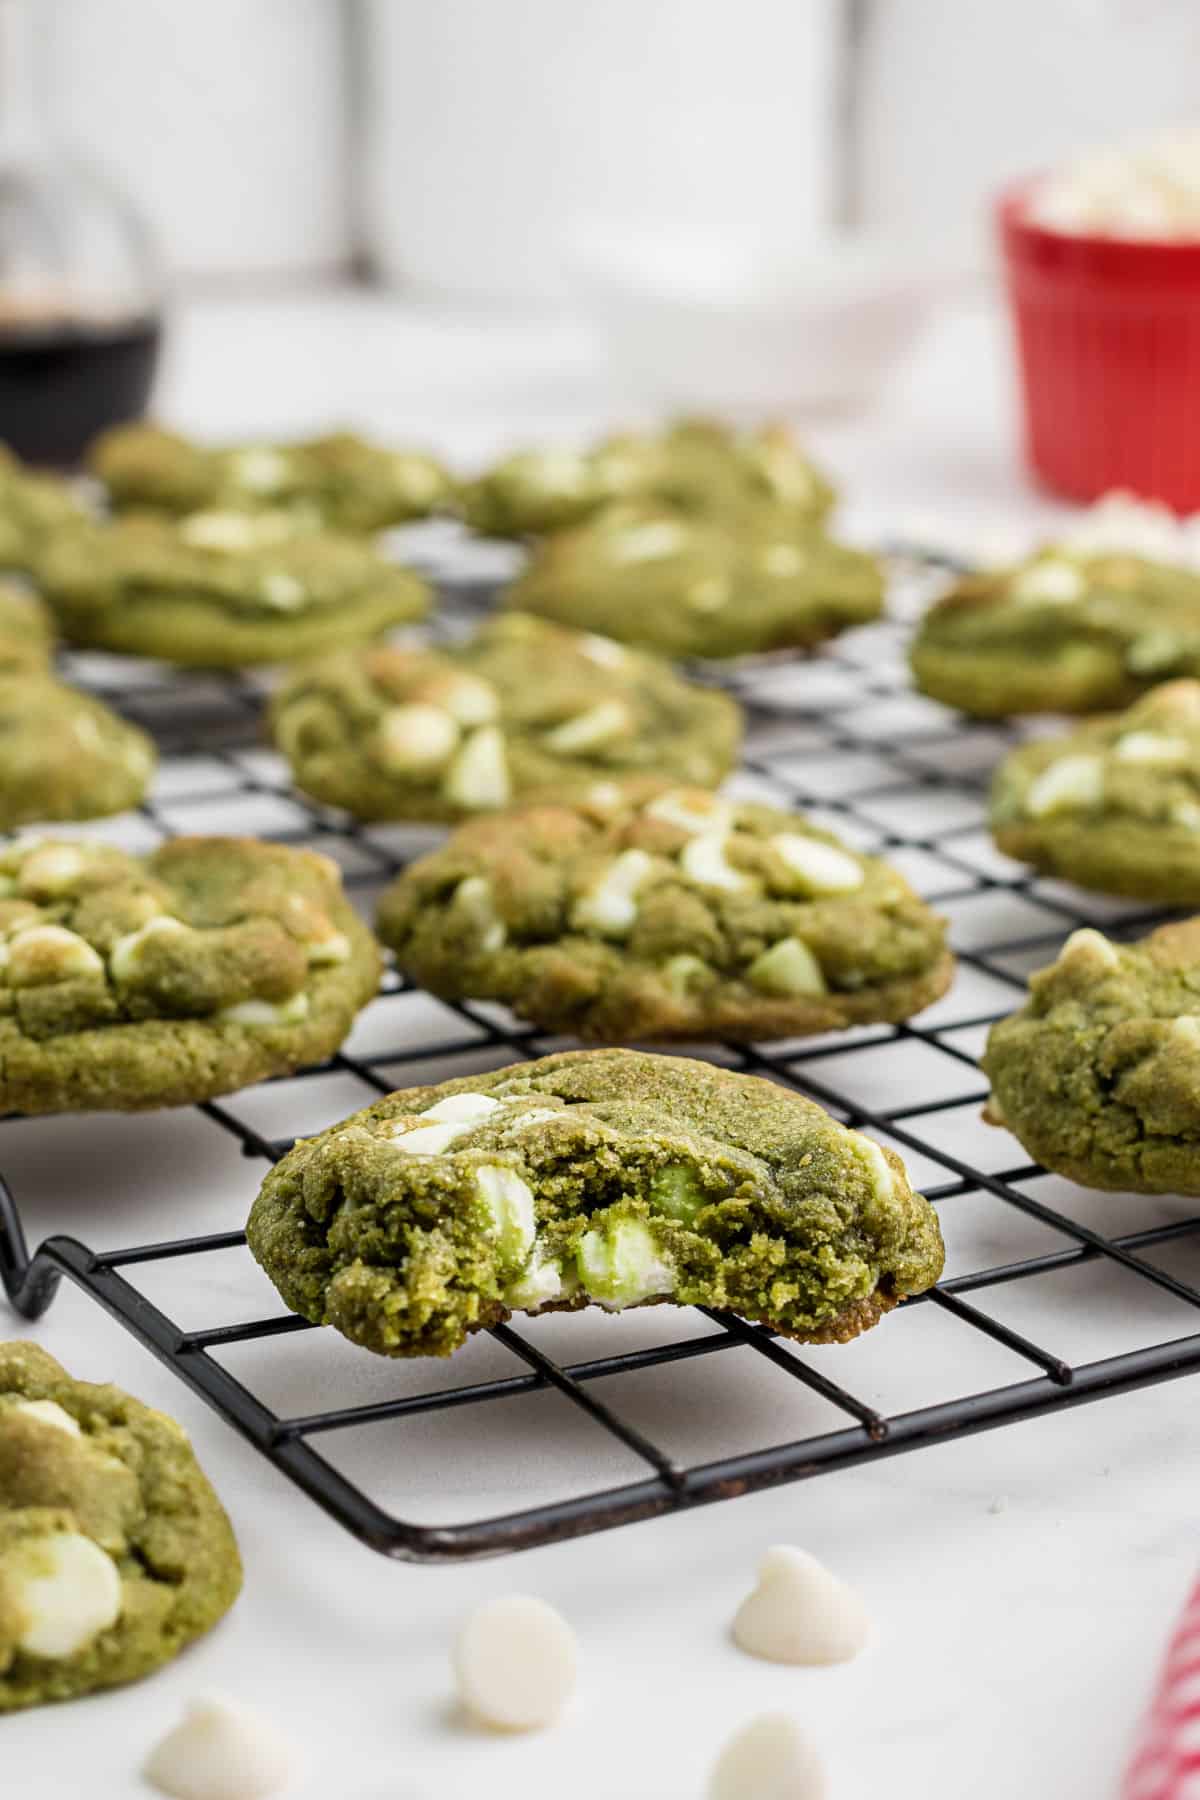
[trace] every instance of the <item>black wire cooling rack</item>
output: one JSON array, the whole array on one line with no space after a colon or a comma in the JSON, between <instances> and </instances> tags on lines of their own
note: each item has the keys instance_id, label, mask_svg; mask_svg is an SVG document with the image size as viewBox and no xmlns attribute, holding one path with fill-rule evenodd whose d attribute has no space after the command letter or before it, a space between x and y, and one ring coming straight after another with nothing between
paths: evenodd
<instances>
[{"instance_id":1,"label":"black wire cooling rack","mask_svg":"<svg viewBox=\"0 0 1200 1800\"><path fill-rule=\"evenodd\" d=\"M1026 875L992 851L982 816L989 772L1016 732L957 719L910 692L903 663L903 615L805 661L764 659L715 676L743 702L749 724L742 790L807 811L861 846L883 850L951 920L961 968L953 993L915 1022L781 1044L709 1047L717 1061L792 1085L898 1149L941 1215L952 1257L944 1281L852 1346L804 1349L730 1316L658 1310L657 1336L632 1346L626 1336L637 1313L603 1323L616 1345L581 1361L554 1352L579 1326L529 1319L491 1331L512 1372L463 1381L450 1364L372 1364L371 1397L305 1413L283 1409L228 1366L228 1352L312 1330L288 1312L188 1328L145 1290L149 1274L175 1261L196 1270L225 1252L248 1259L241 1231L195 1233L103 1251L55 1234L29 1253L16 1199L0 1180L0 1271L12 1306L30 1319L47 1309L64 1275L111 1314L290 1479L366 1544L401 1559L435 1562L504 1553L737 1496L1148 1385L1200 1368L1200 1222L1190 1204L1087 1195L1021 1159L1013 1139L978 1124L985 1087L973 1060L988 1024L1017 1005L1028 969L1050 959L1067 931L1098 922L1117 935L1141 934L1159 915L1108 903ZM415 852L404 832L360 826L297 795L259 737L262 690L254 679L181 676L105 658L74 656L68 672L157 736L168 776L137 821L145 843L185 829L242 829L333 853L363 902ZM544 1053L548 1043L492 1006L430 1007L438 1023L411 1027L413 989L389 973L369 1047L344 1051L301 1081L335 1073L360 1092L342 1111L395 1087ZM503 1436L532 1472L564 1425L570 1435L622 1453L628 1480L603 1473L580 1491L448 1522L419 1523L403 1501L406 1472L431 1455L422 1483L438 1482L438 1457L465 1460ZM386 1504L324 1447L383 1426L402 1501ZM290 1148L234 1096L197 1109L213 1133L231 1134L247 1157L271 1162ZM772 1379L768 1443L722 1444L734 1407L711 1359L742 1358L741 1410ZM702 1428L696 1429L693 1385L686 1455L668 1447L674 1381L703 1376ZM920 603L935 557L897 559L902 615ZM451 630L475 608L477 591L449 583L445 616ZM454 1409L456 1437L430 1445L416 1421ZM916 1400L893 1381L919 1363L924 1374ZM512 1401L553 1395L560 1406L532 1415ZM510 1403L503 1429L480 1413ZM139 1122L144 1133L171 1128L157 1114ZM658 1426L644 1425L648 1379ZM926 1321L942 1325L931 1356ZM222 1283L199 1282L205 1301Z\"/></svg>"}]
</instances>

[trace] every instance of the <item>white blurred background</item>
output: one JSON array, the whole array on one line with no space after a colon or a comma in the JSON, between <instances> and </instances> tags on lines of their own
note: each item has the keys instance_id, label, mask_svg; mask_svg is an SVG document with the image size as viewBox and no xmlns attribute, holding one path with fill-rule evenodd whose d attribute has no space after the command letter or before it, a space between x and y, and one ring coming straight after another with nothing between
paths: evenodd
<instances>
[{"instance_id":1,"label":"white blurred background","mask_svg":"<svg viewBox=\"0 0 1200 1800\"><path fill-rule=\"evenodd\" d=\"M697 0L227 0L168 5L161 0L37 0L46 92L58 132L110 168L153 217L173 271L183 281L307 280L346 271L444 296L528 302L569 300L581 262L677 234L688 256L708 237L739 231L763 256L814 256L835 229L883 236L893 257L919 254L936 280L978 273L987 263L986 200L1003 181L1081 146L1189 117L1200 67L1200 8L1191 0Z\"/></svg>"}]
</instances>

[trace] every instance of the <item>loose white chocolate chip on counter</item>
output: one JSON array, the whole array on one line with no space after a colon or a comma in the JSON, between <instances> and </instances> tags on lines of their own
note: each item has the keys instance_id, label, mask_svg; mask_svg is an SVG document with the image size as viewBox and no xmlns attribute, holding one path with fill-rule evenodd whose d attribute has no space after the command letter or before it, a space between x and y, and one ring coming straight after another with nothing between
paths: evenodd
<instances>
[{"instance_id":1,"label":"loose white chocolate chip on counter","mask_svg":"<svg viewBox=\"0 0 1200 1800\"><path fill-rule=\"evenodd\" d=\"M261 1800L284 1791L294 1778L298 1767L293 1747L272 1724L238 1702L213 1695L189 1702L182 1721L156 1745L142 1769L146 1781L173 1800Z\"/></svg>"},{"instance_id":2,"label":"loose white chocolate chip on counter","mask_svg":"<svg viewBox=\"0 0 1200 1800\"><path fill-rule=\"evenodd\" d=\"M557 1611L538 1598L514 1593L485 1602L469 1616L454 1646L453 1663L459 1697L467 1713L498 1730L525 1731L546 1727L558 1717L573 1692L576 1678L576 1640L573 1631Z\"/></svg>"},{"instance_id":3,"label":"loose white chocolate chip on counter","mask_svg":"<svg viewBox=\"0 0 1200 1800\"><path fill-rule=\"evenodd\" d=\"M6 1558L2 1578L6 1597L21 1623L17 1646L27 1654L49 1659L72 1657L119 1619L124 1604L121 1577L111 1557L92 1539L72 1530L62 1530L20 1542Z\"/></svg>"},{"instance_id":4,"label":"loose white chocolate chip on counter","mask_svg":"<svg viewBox=\"0 0 1200 1800\"><path fill-rule=\"evenodd\" d=\"M767 1551L759 1567L757 1585L740 1605L732 1626L734 1641L747 1653L764 1660L793 1665L822 1666L849 1661L863 1649L870 1635L870 1621L859 1596L806 1552L789 1546L777 1546Z\"/></svg>"},{"instance_id":5,"label":"loose white chocolate chip on counter","mask_svg":"<svg viewBox=\"0 0 1200 1800\"><path fill-rule=\"evenodd\" d=\"M707 1791L707 1800L825 1800L828 1790L821 1762L816 1750L799 1726L786 1714L765 1714L752 1721L729 1740L716 1762Z\"/></svg>"}]
</instances>

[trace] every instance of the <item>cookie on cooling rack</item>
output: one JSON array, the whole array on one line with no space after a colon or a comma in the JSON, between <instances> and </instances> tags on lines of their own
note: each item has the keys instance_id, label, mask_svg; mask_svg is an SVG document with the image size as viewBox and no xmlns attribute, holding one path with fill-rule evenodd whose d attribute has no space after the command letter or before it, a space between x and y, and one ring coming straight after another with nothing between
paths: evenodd
<instances>
[{"instance_id":1,"label":"cookie on cooling rack","mask_svg":"<svg viewBox=\"0 0 1200 1800\"><path fill-rule=\"evenodd\" d=\"M0 636L0 830L35 822L81 820L113 814L140 803L156 762L154 747L146 733L120 718L101 702L61 683L44 670L3 673L3 640Z\"/></svg>"},{"instance_id":2,"label":"cookie on cooling rack","mask_svg":"<svg viewBox=\"0 0 1200 1800\"><path fill-rule=\"evenodd\" d=\"M1169 676L1200 676L1200 573L1123 552L1093 552L1060 547L1049 549L1017 565L963 579L924 615L910 652L916 684L930 696L967 713L983 717L1045 712L1090 713L1124 706Z\"/></svg>"},{"instance_id":3,"label":"cookie on cooling rack","mask_svg":"<svg viewBox=\"0 0 1200 1800\"><path fill-rule=\"evenodd\" d=\"M870 555L834 542L820 528L770 504L719 517L691 516L676 506L656 501L633 501L604 508L574 528L552 534L534 548L527 568L505 592L503 604L675 657L722 658L819 643L852 626L870 622L882 613L884 585L880 564Z\"/></svg>"},{"instance_id":4,"label":"cookie on cooling rack","mask_svg":"<svg viewBox=\"0 0 1200 1800\"><path fill-rule=\"evenodd\" d=\"M1067 735L1033 741L1012 752L995 774L991 802L991 825L1001 851L1042 871L1096 890L1179 906L1200 904L1200 681L1180 680L1155 689L1123 714L1089 721Z\"/></svg>"},{"instance_id":5,"label":"cookie on cooling rack","mask_svg":"<svg viewBox=\"0 0 1200 1800\"><path fill-rule=\"evenodd\" d=\"M516 799L594 794L598 803L616 804L630 781L641 788L648 774L713 786L730 770L741 737L741 712L728 696L686 681L666 664L606 640L512 613L491 619L468 642L444 651L375 647L313 661L290 674L273 701L270 716L274 740L290 761L297 785L314 797L366 819L452 820L503 807Z\"/></svg>"},{"instance_id":6,"label":"cookie on cooling rack","mask_svg":"<svg viewBox=\"0 0 1200 1800\"><path fill-rule=\"evenodd\" d=\"M1010 1130L1035 1160L1086 1187L1149 1193L1200 1194L1200 918L1163 926L1138 943L1119 946L1090 928L1070 936L1055 963L1031 976L1028 1002L1019 1012L993 1026L981 1066L992 1084L985 1118Z\"/></svg>"},{"instance_id":7,"label":"cookie on cooling rack","mask_svg":"<svg viewBox=\"0 0 1200 1800\"><path fill-rule=\"evenodd\" d=\"M164 659L185 666L228 667L290 659L379 636L388 627L421 618L429 606L429 589L415 574L383 559L358 538L297 529L283 514L201 513L178 521L146 515L80 526L53 537L36 559L36 577L66 639L75 644Z\"/></svg>"},{"instance_id":8,"label":"cookie on cooling rack","mask_svg":"<svg viewBox=\"0 0 1200 1800\"><path fill-rule=\"evenodd\" d=\"M833 490L783 425L738 433L712 420L684 419L655 434L613 436L582 452L560 449L522 451L508 456L460 491L460 507L467 524L481 533L502 538L538 535L580 522L609 501L634 497L663 500L700 515L769 502L796 520L819 522L833 505Z\"/></svg>"},{"instance_id":9,"label":"cookie on cooling rack","mask_svg":"<svg viewBox=\"0 0 1200 1800\"><path fill-rule=\"evenodd\" d=\"M0 570L30 571L46 541L59 531L77 526L89 517L68 483L59 477L29 470L0 443Z\"/></svg>"},{"instance_id":10,"label":"cookie on cooling rack","mask_svg":"<svg viewBox=\"0 0 1200 1800\"><path fill-rule=\"evenodd\" d=\"M309 527L325 526L350 533L368 533L428 515L446 506L452 493L451 477L436 459L421 452L386 449L345 431L293 444L249 443L230 448L210 448L150 424L131 424L109 430L93 446L88 460L117 509L151 509L177 515L203 511L280 510L297 515Z\"/></svg>"},{"instance_id":11,"label":"cookie on cooling rack","mask_svg":"<svg viewBox=\"0 0 1200 1800\"><path fill-rule=\"evenodd\" d=\"M929 1287L942 1271L943 1251L936 1213L909 1185L900 1159L790 1089L701 1062L616 1049L575 1052L392 1095L293 1149L267 1176L248 1221L249 1246L290 1307L381 1355L448 1355L472 1332L521 1311L572 1310L593 1302L612 1310L661 1301L722 1307L804 1342L846 1341L871 1326L901 1299Z\"/></svg>"},{"instance_id":12,"label":"cookie on cooling rack","mask_svg":"<svg viewBox=\"0 0 1200 1800\"><path fill-rule=\"evenodd\" d=\"M854 854L796 815L691 789L669 789L615 811L550 806L475 820L403 872L381 899L377 928L405 971L442 998L499 999L542 1028L605 1041L730 1038L751 1041L821 1032L873 1021L905 1019L941 995L953 976L943 923L882 860Z\"/></svg>"},{"instance_id":13,"label":"cookie on cooling rack","mask_svg":"<svg viewBox=\"0 0 1200 1800\"><path fill-rule=\"evenodd\" d=\"M319 1061L334 1052L378 984L379 959L376 941L347 904L336 866L324 856L244 838L179 838L140 858L97 843L25 842L0 851L0 1113L137 1109L199 1101Z\"/></svg>"},{"instance_id":14,"label":"cookie on cooling rack","mask_svg":"<svg viewBox=\"0 0 1200 1800\"><path fill-rule=\"evenodd\" d=\"M60 1701L141 1678L172 1659L186 1644L208 1630L230 1609L242 1586L242 1568L232 1527L179 1424L114 1387L73 1379L48 1353L30 1342L0 1343L0 1711Z\"/></svg>"},{"instance_id":15,"label":"cookie on cooling rack","mask_svg":"<svg viewBox=\"0 0 1200 1800\"><path fill-rule=\"evenodd\" d=\"M41 601L31 593L0 579L0 677L20 671L44 670L48 665L53 651L54 635L50 614Z\"/></svg>"}]
</instances>

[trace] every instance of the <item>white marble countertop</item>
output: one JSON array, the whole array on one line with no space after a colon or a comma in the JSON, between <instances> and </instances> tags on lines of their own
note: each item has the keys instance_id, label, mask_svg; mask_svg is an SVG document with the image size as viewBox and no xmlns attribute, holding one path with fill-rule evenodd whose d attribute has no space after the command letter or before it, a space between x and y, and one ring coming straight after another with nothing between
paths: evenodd
<instances>
[{"instance_id":1,"label":"white marble countertop","mask_svg":"<svg viewBox=\"0 0 1200 1800\"><path fill-rule=\"evenodd\" d=\"M885 1788L895 1800L1105 1800L1115 1783L1171 1620L1193 1571L1200 1448L1189 1426L1196 1393L1182 1381L727 1504L487 1564L448 1569L394 1565L356 1544L273 1471L93 1305L68 1286L32 1334L79 1372L104 1373L181 1417L232 1514L246 1555L247 1589L230 1619L157 1678L125 1691L4 1721L0 1787L24 1800L134 1800L138 1759L195 1692L226 1690L263 1709L302 1747L309 1767L295 1800L425 1800L445 1796L572 1793L576 1800L698 1800L716 1748L747 1717L789 1708L827 1750L833 1800L864 1800ZM449 320L372 298L333 296L195 304L179 317L162 407L180 425L214 433L303 429L341 420L430 441L461 459L478 459L514 437L562 436L616 422L624 412L584 335L562 324ZM811 440L853 490L855 525L977 532L1052 516L1022 485L1011 446L1002 332L984 305L943 320L872 416L814 423ZM65 1120L8 1123L0 1164L23 1200L32 1238L75 1229L100 1246L239 1225L260 1172L196 1114ZM462 1725L450 1705L447 1652L458 1622L479 1598L518 1587L562 1608L581 1638L580 1693L561 1726L541 1736L498 1740ZM749 1661L730 1645L727 1626L763 1549L778 1541L804 1545L861 1588L878 1622L877 1642L855 1665L831 1671L791 1671ZM429 1421L446 1452L443 1479L415 1497L419 1517L510 1505L531 1478L551 1488L577 1480L575 1424L562 1412L548 1435L519 1402ZM695 1453L719 1413L745 1446L813 1428L820 1402L781 1397L762 1370L733 1354L697 1361L669 1420L648 1385L637 1415ZM901 1405L1025 1373L927 1309L931 1326L913 1364L894 1366L886 1327L849 1349L859 1389ZM395 1390L394 1370L364 1360L325 1332L245 1347L270 1397L293 1411ZM1149 1302L1101 1275L1040 1325L1082 1357L1191 1328L1186 1307L1162 1321ZM156 1270L154 1288L195 1324L272 1310L267 1289L239 1258L210 1257L200 1276L175 1264ZM631 1323L590 1316L552 1323L582 1355L598 1353ZM283 1082L253 1100L269 1130L298 1129L296 1094ZM382 1426L360 1450L364 1473L400 1492ZM362 1102L327 1077L308 1130ZM463 1352L475 1377L503 1366L500 1349L484 1339ZM1154 1202L1103 1201L1105 1225L1128 1225ZM1040 1243L1020 1222L998 1247L1006 1258ZM643 1341L666 1328L658 1314L636 1323ZM630 1478L614 1456L608 1478Z\"/></svg>"}]
</instances>

